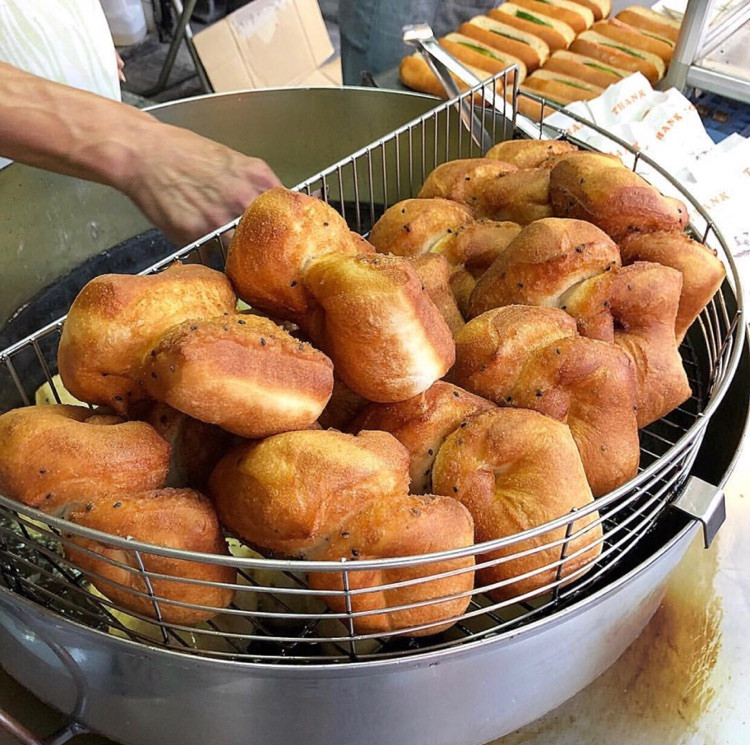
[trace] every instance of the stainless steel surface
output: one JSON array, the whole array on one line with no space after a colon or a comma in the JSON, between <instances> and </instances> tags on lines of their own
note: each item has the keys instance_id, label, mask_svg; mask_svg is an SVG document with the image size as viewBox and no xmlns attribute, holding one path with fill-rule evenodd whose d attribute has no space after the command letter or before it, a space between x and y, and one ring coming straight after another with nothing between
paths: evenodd
<instances>
[{"instance_id":1,"label":"stainless steel surface","mask_svg":"<svg viewBox=\"0 0 750 745\"><path fill-rule=\"evenodd\" d=\"M681 511L700 522L703 527L704 547L709 548L726 518L726 506L723 492L712 485L698 478L690 477L682 493L672 502L672 507Z\"/></svg>"},{"instance_id":2,"label":"stainless steel surface","mask_svg":"<svg viewBox=\"0 0 750 745\"><path fill-rule=\"evenodd\" d=\"M149 111L162 121L187 128L250 155L257 155L267 160L285 184L291 186L436 106L437 101L428 96L370 89L345 88L310 90L279 89L218 94L157 106ZM43 289L89 258L150 228L148 222L129 200L109 187L51 173L14 163L0 171L0 256L3 262L3 290L0 294L0 324ZM298 126L305 121L304 131Z\"/></svg>"},{"instance_id":3,"label":"stainless steel surface","mask_svg":"<svg viewBox=\"0 0 750 745\"><path fill-rule=\"evenodd\" d=\"M731 74L699 65L689 67L685 85L707 91L749 104L750 104L750 79L744 79Z\"/></svg>"},{"instance_id":4,"label":"stainless steel surface","mask_svg":"<svg viewBox=\"0 0 750 745\"><path fill-rule=\"evenodd\" d=\"M689 404L643 435L644 467L636 480L593 504L603 517L608 535L602 558L588 576L565 588L558 579L540 601L490 605L480 592L455 634L412 646L340 632L318 637L318 623L330 620L331 613L302 613L315 633L310 636L268 630L255 608L238 608L229 615L251 625L239 632L210 628L192 632L156 623L156 638L124 624L111 605L90 596L86 583L38 534L63 542L60 522L1 499L2 510L16 530L5 529L5 582L15 591L0 590L0 662L11 674L57 708L70 713L83 700L78 716L93 728L128 743L233 742L250 732L255 743L326 742L478 744L518 727L569 697L601 672L631 642L658 605L667 578L697 530L697 522L677 525L665 510L693 468L707 426L730 383L744 343L744 324L736 322L742 305L734 266L729 256L730 280L691 331L685 359L697 394ZM389 203L413 193L428 170L447 158L473 154L473 144L461 127L452 101L299 185L307 191L319 190L363 231ZM53 365L58 323L7 351L3 358L9 386L16 386L21 400L34 390L32 368L41 383ZM239 586L242 594L272 594L278 603L270 617L286 623L292 620L284 600L306 592L297 575L311 564L238 559L229 562L247 574L272 567L289 572L291 587ZM221 255L221 244L214 235L185 250L187 257L206 261ZM261 646L204 651L195 639L265 643ZM104 537L107 542L143 552L181 556L180 552ZM333 649L320 656L297 650L332 636ZM54 649L68 649L78 668L72 672ZM519 540L515 538L477 548L478 553ZM535 532L574 522L568 515ZM386 560L374 564L400 566L412 560ZM130 637L123 640L105 632L108 627ZM342 572L340 564L315 567ZM65 530L93 534L65 523ZM494 133L505 134L504 121ZM557 541L563 558L566 543Z\"/></svg>"}]
</instances>

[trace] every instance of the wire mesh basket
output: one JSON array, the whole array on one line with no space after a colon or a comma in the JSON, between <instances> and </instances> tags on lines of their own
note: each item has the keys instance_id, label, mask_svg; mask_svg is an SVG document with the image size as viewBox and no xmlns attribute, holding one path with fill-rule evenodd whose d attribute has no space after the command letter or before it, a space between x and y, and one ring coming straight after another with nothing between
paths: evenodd
<instances>
[{"instance_id":1,"label":"wire mesh basket","mask_svg":"<svg viewBox=\"0 0 750 745\"><path fill-rule=\"evenodd\" d=\"M736 269L723 238L697 200L681 190L705 224L691 225L701 242L717 245L730 271L723 287L703 311L680 349L693 394L682 406L640 432L641 464L637 478L584 508L523 533L466 548L437 554L386 559L315 562L261 558L228 534L231 556L189 553L104 534L53 517L0 496L0 589L15 593L84 626L147 644L202 657L277 664L332 664L407 656L470 644L550 616L607 584L654 528L686 484L710 417L730 383L742 346L741 299ZM481 155L477 127L497 143L516 134L518 99L525 96L544 107L558 108L507 84L506 73L471 89L301 183L295 189L322 197L347 219L352 229L365 234L390 205L416 194L426 175L436 166L451 159ZM359 610L358 597L474 571L475 567L444 569L446 560L474 557L477 570L536 554L547 558L532 574L538 578L537 589L496 601L498 586L477 583L470 592L468 608L449 629L430 634L435 623L376 633L357 632L357 621L385 610ZM36 389L47 382L56 401L61 401L55 378L57 349L64 317L0 352L0 385L4 410L33 403ZM154 556L233 567L235 600L227 609L181 603L159 594L166 581L211 586L208 581L175 578L152 568ZM106 588L106 578L79 571L75 557L86 553L130 577L128 591L148 601L153 612L145 615L127 609L95 589L91 579ZM158 261L143 273L158 272L178 260L223 269L226 242L237 221ZM362 590L356 573L432 566L435 571ZM216 612L215 618L191 626L164 621L164 609L174 605ZM631 156L633 169L645 163L680 188L656 163L597 127L593 128ZM307 580L311 572L334 575L338 589L315 590ZM585 535L595 536L596 552L576 550L573 542ZM539 123L539 135L569 137L566 133ZM86 540L111 549L106 556L81 546ZM488 87L503 90L492 105ZM421 603L456 600L453 594ZM395 606L384 612L397 613L413 606Z\"/></svg>"}]
</instances>

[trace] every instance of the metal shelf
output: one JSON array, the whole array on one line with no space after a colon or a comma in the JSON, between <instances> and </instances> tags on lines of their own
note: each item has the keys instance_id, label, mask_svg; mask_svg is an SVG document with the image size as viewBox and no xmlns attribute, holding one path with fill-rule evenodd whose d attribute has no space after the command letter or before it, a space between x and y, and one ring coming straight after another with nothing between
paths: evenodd
<instances>
[{"instance_id":1,"label":"metal shelf","mask_svg":"<svg viewBox=\"0 0 750 745\"><path fill-rule=\"evenodd\" d=\"M746 1L736 4L718 16L716 22L708 24L715 4L704 0L688 0L680 33L664 84L665 88L674 87L681 90L693 87L750 104L750 65L746 63L747 50L750 46L750 2ZM714 51L728 40L730 45L717 56L725 58L717 59ZM748 44L743 42L743 37L747 37Z\"/></svg>"}]
</instances>

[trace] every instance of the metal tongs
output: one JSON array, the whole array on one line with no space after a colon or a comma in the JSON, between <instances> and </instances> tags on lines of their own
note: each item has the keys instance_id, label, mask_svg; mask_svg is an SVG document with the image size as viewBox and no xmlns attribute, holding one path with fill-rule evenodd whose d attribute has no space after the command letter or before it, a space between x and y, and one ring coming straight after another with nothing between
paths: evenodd
<instances>
[{"instance_id":1,"label":"metal tongs","mask_svg":"<svg viewBox=\"0 0 750 745\"><path fill-rule=\"evenodd\" d=\"M450 98L456 98L461 94L452 74L472 88L477 88L476 93L492 108L513 124L529 138L540 139L540 129L532 120L518 113L512 118L508 116L508 102L497 95L493 85L489 86L442 48L438 43L431 28L428 24L405 25L402 30L404 43L416 48L422 55L430 68L437 77ZM469 132L473 140L484 155L494 143L483 123L474 113L473 108L465 97L458 101L461 121ZM517 94L517 82L514 82L514 101ZM519 70L510 65L505 71L514 69Z\"/></svg>"}]
</instances>

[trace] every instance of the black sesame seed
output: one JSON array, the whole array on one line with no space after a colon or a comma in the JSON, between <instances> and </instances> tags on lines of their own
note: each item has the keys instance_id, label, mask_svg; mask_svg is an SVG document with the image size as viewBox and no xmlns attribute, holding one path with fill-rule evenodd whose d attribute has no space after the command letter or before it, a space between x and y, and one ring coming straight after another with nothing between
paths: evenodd
<instances>
[{"instance_id":1,"label":"black sesame seed","mask_svg":"<svg viewBox=\"0 0 750 745\"><path fill-rule=\"evenodd\" d=\"M555 351L556 354L559 355L561 354L561 351L558 347Z\"/></svg>"},{"instance_id":2,"label":"black sesame seed","mask_svg":"<svg viewBox=\"0 0 750 745\"><path fill-rule=\"evenodd\" d=\"M430 469L426 469L424 473L424 476L429 476L430 474Z\"/></svg>"},{"instance_id":3,"label":"black sesame seed","mask_svg":"<svg viewBox=\"0 0 750 745\"><path fill-rule=\"evenodd\" d=\"M329 222L325 221L323 222L323 226L325 226L325 227L329 226Z\"/></svg>"},{"instance_id":4,"label":"black sesame seed","mask_svg":"<svg viewBox=\"0 0 750 745\"><path fill-rule=\"evenodd\" d=\"M606 300L602 302L604 307L609 308L610 306L610 302Z\"/></svg>"},{"instance_id":5,"label":"black sesame seed","mask_svg":"<svg viewBox=\"0 0 750 745\"><path fill-rule=\"evenodd\" d=\"M471 180L472 179L468 176L466 176L465 178L465 182L466 180L467 182Z\"/></svg>"},{"instance_id":6,"label":"black sesame seed","mask_svg":"<svg viewBox=\"0 0 750 745\"><path fill-rule=\"evenodd\" d=\"M223 325L222 328L224 332L228 331L228 327L227 325Z\"/></svg>"},{"instance_id":7,"label":"black sesame seed","mask_svg":"<svg viewBox=\"0 0 750 745\"><path fill-rule=\"evenodd\" d=\"M192 331L197 330L198 326L194 324L190 326L190 330Z\"/></svg>"},{"instance_id":8,"label":"black sesame seed","mask_svg":"<svg viewBox=\"0 0 750 745\"><path fill-rule=\"evenodd\" d=\"M151 375L152 379L157 379L157 377L158 377L156 372L151 372Z\"/></svg>"},{"instance_id":9,"label":"black sesame seed","mask_svg":"<svg viewBox=\"0 0 750 745\"><path fill-rule=\"evenodd\" d=\"M460 397L460 395L458 391L453 391L453 396L456 397Z\"/></svg>"},{"instance_id":10,"label":"black sesame seed","mask_svg":"<svg viewBox=\"0 0 750 745\"><path fill-rule=\"evenodd\" d=\"M358 557L360 553L360 552L358 549L354 548L350 550L353 557Z\"/></svg>"},{"instance_id":11,"label":"black sesame seed","mask_svg":"<svg viewBox=\"0 0 750 745\"><path fill-rule=\"evenodd\" d=\"M142 380L138 380L138 384L139 386L143 386L145 382L145 381L141 379Z\"/></svg>"},{"instance_id":12,"label":"black sesame seed","mask_svg":"<svg viewBox=\"0 0 750 745\"><path fill-rule=\"evenodd\" d=\"M461 428L465 428L467 426L467 422L463 421L460 425Z\"/></svg>"},{"instance_id":13,"label":"black sesame seed","mask_svg":"<svg viewBox=\"0 0 750 745\"><path fill-rule=\"evenodd\" d=\"M535 393L536 398L537 397L541 397L543 396L543 392L541 390L537 390Z\"/></svg>"},{"instance_id":14,"label":"black sesame seed","mask_svg":"<svg viewBox=\"0 0 750 745\"><path fill-rule=\"evenodd\" d=\"M401 213L404 214L406 213L406 208L402 208Z\"/></svg>"},{"instance_id":15,"label":"black sesame seed","mask_svg":"<svg viewBox=\"0 0 750 745\"><path fill-rule=\"evenodd\" d=\"M90 502L85 505L85 510L88 512L92 510L93 506L94 505Z\"/></svg>"},{"instance_id":16,"label":"black sesame seed","mask_svg":"<svg viewBox=\"0 0 750 745\"><path fill-rule=\"evenodd\" d=\"M451 234L453 233L452 229L448 228L450 229L447 229L447 234Z\"/></svg>"},{"instance_id":17,"label":"black sesame seed","mask_svg":"<svg viewBox=\"0 0 750 745\"><path fill-rule=\"evenodd\" d=\"M348 538L350 534L349 533L348 531L342 531L340 535L344 538Z\"/></svg>"},{"instance_id":18,"label":"black sesame seed","mask_svg":"<svg viewBox=\"0 0 750 745\"><path fill-rule=\"evenodd\" d=\"M174 373L175 371L175 366L172 364L170 364L169 367L170 372Z\"/></svg>"},{"instance_id":19,"label":"black sesame seed","mask_svg":"<svg viewBox=\"0 0 750 745\"><path fill-rule=\"evenodd\" d=\"M524 283L520 282L518 282L517 285L518 288L522 288L524 287Z\"/></svg>"},{"instance_id":20,"label":"black sesame seed","mask_svg":"<svg viewBox=\"0 0 750 745\"><path fill-rule=\"evenodd\" d=\"M40 470L39 468L39 473L43 475L44 474L46 474L47 470L48 469L42 468Z\"/></svg>"},{"instance_id":21,"label":"black sesame seed","mask_svg":"<svg viewBox=\"0 0 750 745\"><path fill-rule=\"evenodd\" d=\"M586 244L581 244L577 246L576 245L575 251L578 253L582 253L584 249L585 245Z\"/></svg>"},{"instance_id":22,"label":"black sesame seed","mask_svg":"<svg viewBox=\"0 0 750 745\"><path fill-rule=\"evenodd\" d=\"M266 344L266 340L262 337L261 336L260 341L261 346L265 346Z\"/></svg>"},{"instance_id":23,"label":"black sesame seed","mask_svg":"<svg viewBox=\"0 0 750 745\"><path fill-rule=\"evenodd\" d=\"M115 402L116 401L123 401L122 396L117 395L117 396L114 397Z\"/></svg>"},{"instance_id":24,"label":"black sesame seed","mask_svg":"<svg viewBox=\"0 0 750 745\"><path fill-rule=\"evenodd\" d=\"M512 396L506 396L505 400L507 404L512 402Z\"/></svg>"},{"instance_id":25,"label":"black sesame seed","mask_svg":"<svg viewBox=\"0 0 750 745\"><path fill-rule=\"evenodd\" d=\"M296 280L292 280L290 284L291 287L295 287L297 285L297 281Z\"/></svg>"},{"instance_id":26,"label":"black sesame seed","mask_svg":"<svg viewBox=\"0 0 750 745\"><path fill-rule=\"evenodd\" d=\"M113 504L113 508L117 508L121 507L122 503L119 501L118 501Z\"/></svg>"},{"instance_id":27,"label":"black sesame seed","mask_svg":"<svg viewBox=\"0 0 750 745\"><path fill-rule=\"evenodd\" d=\"M579 183L582 185L584 183L584 179L582 178L581 178Z\"/></svg>"},{"instance_id":28,"label":"black sesame seed","mask_svg":"<svg viewBox=\"0 0 750 745\"><path fill-rule=\"evenodd\" d=\"M428 449L428 455L432 456L434 453L433 449Z\"/></svg>"},{"instance_id":29,"label":"black sesame seed","mask_svg":"<svg viewBox=\"0 0 750 745\"><path fill-rule=\"evenodd\" d=\"M410 226L408 225L404 225L403 228L405 232L409 233L411 230Z\"/></svg>"},{"instance_id":30,"label":"black sesame seed","mask_svg":"<svg viewBox=\"0 0 750 745\"><path fill-rule=\"evenodd\" d=\"M629 283L627 286L627 290L630 291L632 290L632 287Z\"/></svg>"},{"instance_id":31,"label":"black sesame seed","mask_svg":"<svg viewBox=\"0 0 750 745\"><path fill-rule=\"evenodd\" d=\"M486 371L487 367L485 364L481 364L483 365L480 365L480 371Z\"/></svg>"},{"instance_id":32,"label":"black sesame seed","mask_svg":"<svg viewBox=\"0 0 750 745\"><path fill-rule=\"evenodd\" d=\"M101 373L102 377L108 377L108 373L107 372L103 372Z\"/></svg>"},{"instance_id":33,"label":"black sesame seed","mask_svg":"<svg viewBox=\"0 0 750 745\"><path fill-rule=\"evenodd\" d=\"M237 323L240 325L246 325L246 321L241 319L238 319Z\"/></svg>"},{"instance_id":34,"label":"black sesame seed","mask_svg":"<svg viewBox=\"0 0 750 745\"><path fill-rule=\"evenodd\" d=\"M152 357L156 357L157 353L156 350L152 350L150 354L151 354Z\"/></svg>"},{"instance_id":35,"label":"black sesame seed","mask_svg":"<svg viewBox=\"0 0 750 745\"><path fill-rule=\"evenodd\" d=\"M415 508L411 508L411 513L415 516L419 516L421 515L421 511L419 509Z\"/></svg>"},{"instance_id":36,"label":"black sesame seed","mask_svg":"<svg viewBox=\"0 0 750 745\"><path fill-rule=\"evenodd\" d=\"M561 306L561 308L564 312L565 311L567 310L567 307L567 306L565 305Z\"/></svg>"},{"instance_id":37,"label":"black sesame seed","mask_svg":"<svg viewBox=\"0 0 750 745\"><path fill-rule=\"evenodd\" d=\"M228 316L230 315L229 312L224 312L223 314L224 316Z\"/></svg>"},{"instance_id":38,"label":"black sesame seed","mask_svg":"<svg viewBox=\"0 0 750 745\"><path fill-rule=\"evenodd\" d=\"M459 490L457 486L453 486L452 488L454 493L458 493Z\"/></svg>"},{"instance_id":39,"label":"black sesame seed","mask_svg":"<svg viewBox=\"0 0 750 745\"><path fill-rule=\"evenodd\" d=\"M45 495L45 499L47 500L51 500L53 498L53 494L52 493L48 493Z\"/></svg>"}]
</instances>

